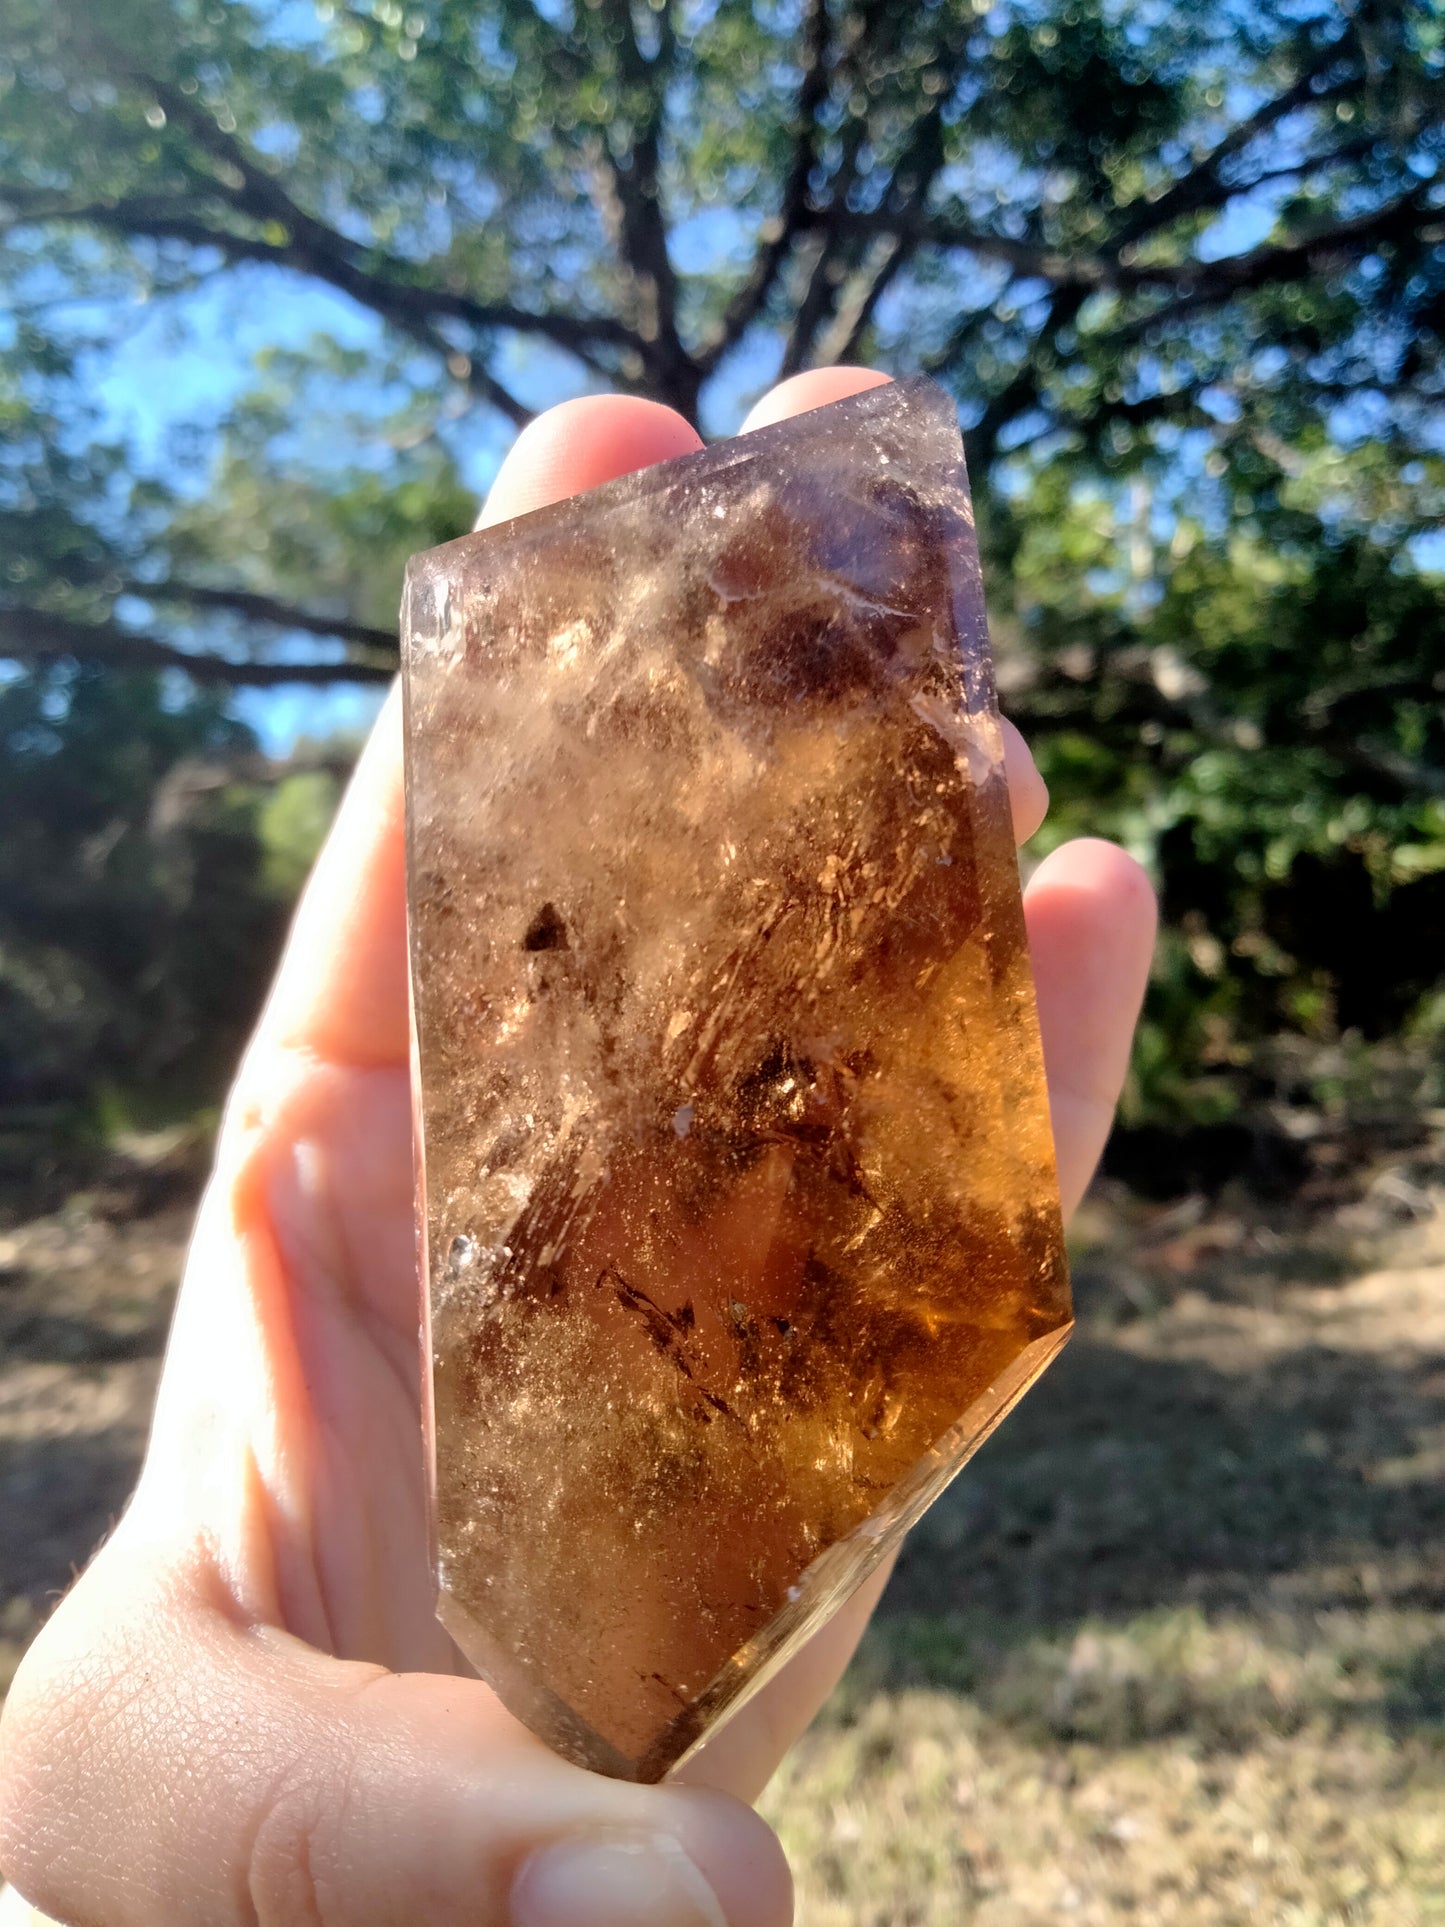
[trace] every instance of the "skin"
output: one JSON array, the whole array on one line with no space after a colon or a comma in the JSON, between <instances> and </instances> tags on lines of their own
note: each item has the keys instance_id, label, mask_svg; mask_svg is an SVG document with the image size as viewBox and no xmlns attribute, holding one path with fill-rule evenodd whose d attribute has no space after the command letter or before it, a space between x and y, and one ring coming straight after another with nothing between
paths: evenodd
<instances>
[{"instance_id":1,"label":"skin","mask_svg":"<svg viewBox=\"0 0 1445 1927\"><path fill-rule=\"evenodd\" d=\"M782 1927L792 1913L782 1849L749 1804L841 1673L884 1582L881 1574L688 1766L683 1783L649 1788L610 1782L563 1763L520 1727L462 1665L432 1615L419 1452L399 705L387 703L298 912L282 966L231 1096L190 1254L146 1463L132 1507L25 1658L0 1724L0 1867L36 1906L77 1927L303 1927L552 1927L565 1922ZM1084 839L1054 852L1035 873L1025 899L1065 1210L1087 1185L1110 1125L1148 967L1156 913L1147 879L1117 847ZM562 405L531 424L509 455L481 519L494 523L700 444L681 417L637 398L594 397ZM761 401L747 426L783 418L885 379L854 368L795 376ZM1020 736L1008 730L1009 779L1019 840L1039 827L1047 795Z\"/></svg>"}]
</instances>

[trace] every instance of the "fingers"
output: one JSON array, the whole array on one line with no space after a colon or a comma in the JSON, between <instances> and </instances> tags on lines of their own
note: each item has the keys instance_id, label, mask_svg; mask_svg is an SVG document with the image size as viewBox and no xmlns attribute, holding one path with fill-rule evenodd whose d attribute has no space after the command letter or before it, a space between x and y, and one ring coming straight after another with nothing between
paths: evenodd
<instances>
[{"instance_id":1,"label":"fingers","mask_svg":"<svg viewBox=\"0 0 1445 1927\"><path fill-rule=\"evenodd\" d=\"M889 382L892 378L878 371L854 366L831 366L802 372L783 381L767 392L754 406L745 419L740 432L745 433L794 417L809 410Z\"/></svg>"},{"instance_id":2,"label":"fingers","mask_svg":"<svg viewBox=\"0 0 1445 1927\"><path fill-rule=\"evenodd\" d=\"M398 689L393 686L361 755L325 844L301 898L273 989L259 1027L258 1045L299 1049L330 1063L368 1069L405 1065L409 1049L403 787L401 779L401 707Z\"/></svg>"},{"instance_id":3,"label":"fingers","mask_svg":"<svg viewBox=\"0 0 1445 1927\"><path fill-rule=\"evenodd\" d=\"M59 1919L138 1927L185 1921L213 1927L290 1927L293 1922L344 1922L353 1927L739 1927L784 1927L792 1912L787 1866L769 1829L737 1801L709 1792L628 1786L568 1766L510 1719L480 1683L326 1660L284 1633L239 1624L202 1564L166 1580L144 1562L106 1554L104 1587L84 1587L61 1609L18 1674L7 1715L0 1783L0 1862L28 1900Z\"/></svg>"},{"instance_id":4,"label":"fingers","mask_svg":"<svg viewBox=\"0 0 1445 1927\"><path fill-rule=\"evenodd\" d=\"M1146 985L1157 921L1154 893L1142 868L1119 847L1094 839L1079 839L1056 850L1038 866L1024 897L1049 1091L1061 1193L1066 1217L1076 1208L1102 1152L1125 1076L1133 1033Z\"/></svg>"},{"instance_id":5,"label":"fingers","mask_svg":"<svg viewBox=\"0 0 1445 1927\"><path fill-rule=\"evenodd\" d=\"M667 406L642 399L607 395L579 398L559 405L536 417L518 437L496 478L477 523L478 528L492 526L655 463L701 449L701 439L685 419Z\"/></svg>"},{"instance_id":6,"label":"fingers","mask_svg":"<svg viewBox=\"0 0 1445 1927\"><path fill-rule=\"evenodd\" d=\"M1006 774L1015 842L1021 846L1037 831L1043 822L1048 808L1048 790L1022 734L1007 718L1001 718Z\"/></svg>"}]
</instances>

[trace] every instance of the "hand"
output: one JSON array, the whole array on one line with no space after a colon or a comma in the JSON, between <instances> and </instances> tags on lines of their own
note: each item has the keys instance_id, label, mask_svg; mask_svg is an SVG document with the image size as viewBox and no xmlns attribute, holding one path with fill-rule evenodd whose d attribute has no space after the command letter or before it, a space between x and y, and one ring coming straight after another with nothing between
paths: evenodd
<instances>
[{"instance_id":1,"label":"hand","mask_svg":"<svg viewBox=\"0 0 1445 1927\"><path fill-rule=\"evenodd\" d=\"M694 1759L682 1783L652 1788L609 1782L562 1762L518 1725L465 1669L433 1616L419 1442L399 712L393 700L380 717L303 900L279 975L230 1099L188 1263L143 1477L122 1523L25 1658L0 1727L0 1865L35 1905L85 1927L291 1927L477 1927L781 1927L791 1912L789 1877L777 1842L744 1801L754 1796L836 1680L883 1585L881 1575ZM1153 939L1153 898L1138 866L1111 845L1080 841L1053 854L1032 879L1027 908L1065 1209L1082 1194L1112 1119ZM680 416L641 400L600 396L554 409L523 433L499 475L484 520L500 520L699 445ZM795 377L761 403L750 425L795 413L882 379L841 368ZM1008 766L1018 835L1036 829L1047 798L1018 733L1010 733Z\"/></svg>"}]
</instances>

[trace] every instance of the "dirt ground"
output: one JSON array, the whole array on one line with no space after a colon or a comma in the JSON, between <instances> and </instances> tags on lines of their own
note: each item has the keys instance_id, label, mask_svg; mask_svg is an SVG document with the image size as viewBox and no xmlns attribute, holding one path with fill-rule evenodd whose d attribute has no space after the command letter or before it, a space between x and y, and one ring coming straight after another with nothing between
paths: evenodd
<instances>
[{"instance_id":1,"label":"dirt ground","mask_svg":"<svg viewBox=\"0 0 1445 1927\"><path fill-rule=\"evenodd\" d=\"M1437 1153L1392 1158L1289 1210L1229 1196L1150 1206L1106 1186L1085 1209L1074 1240L1080 1328L1068 1352L916 1532L856 1667L766 1797L798 1868L802 1927L1114 1927L1443 1927L1445 1912L1445 1170ZM0 1233L0 1691L43 1614L116 1517L137 1465L189 1222L188 1206L96 1192Z\"/></svg>"},{"instance_id":2,"label":"dirt ground","mask_svg":"<svg viewBox=\"0 0 1445 1927\"><path fill-rule=\"evenodd\" d=\"M0 1693L8 1683L21 1652L53 1603L105 1536L126 1500L143 1451L162 1352L192 1216L190 1203L173 1203L157 1212L115 1220L92 1195L81 1194L57 1214L0 1230Z\"/></svg>"}]
</instances>

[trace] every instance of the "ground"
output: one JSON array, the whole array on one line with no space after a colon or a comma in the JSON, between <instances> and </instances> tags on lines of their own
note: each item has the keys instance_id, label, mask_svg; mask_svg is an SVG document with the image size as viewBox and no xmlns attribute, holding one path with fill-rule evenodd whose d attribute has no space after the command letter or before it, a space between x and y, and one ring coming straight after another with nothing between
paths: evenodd
<instances>
[{"instance_id":1,"label":"ground","mask_svg":"<svg viewBox=\"0 0 1445 1927\"><path fill-rule=\"evenodd\" d=\"M1287 1209L1229 1196L1150 1206L1107 1186L1084 1211L1074 1243L1081 1326L1068 1351L913 1536L860 1660L765 1799L798 1867L801 1927L1115 1927L1445 1927L1445 1191L1438 1154L1387 1159ZM122 1506L140 1452L189 1214L165 1189L120 1184L0 1232L0 1689L39 1619Z\"/></svg>"}]
</instances>

